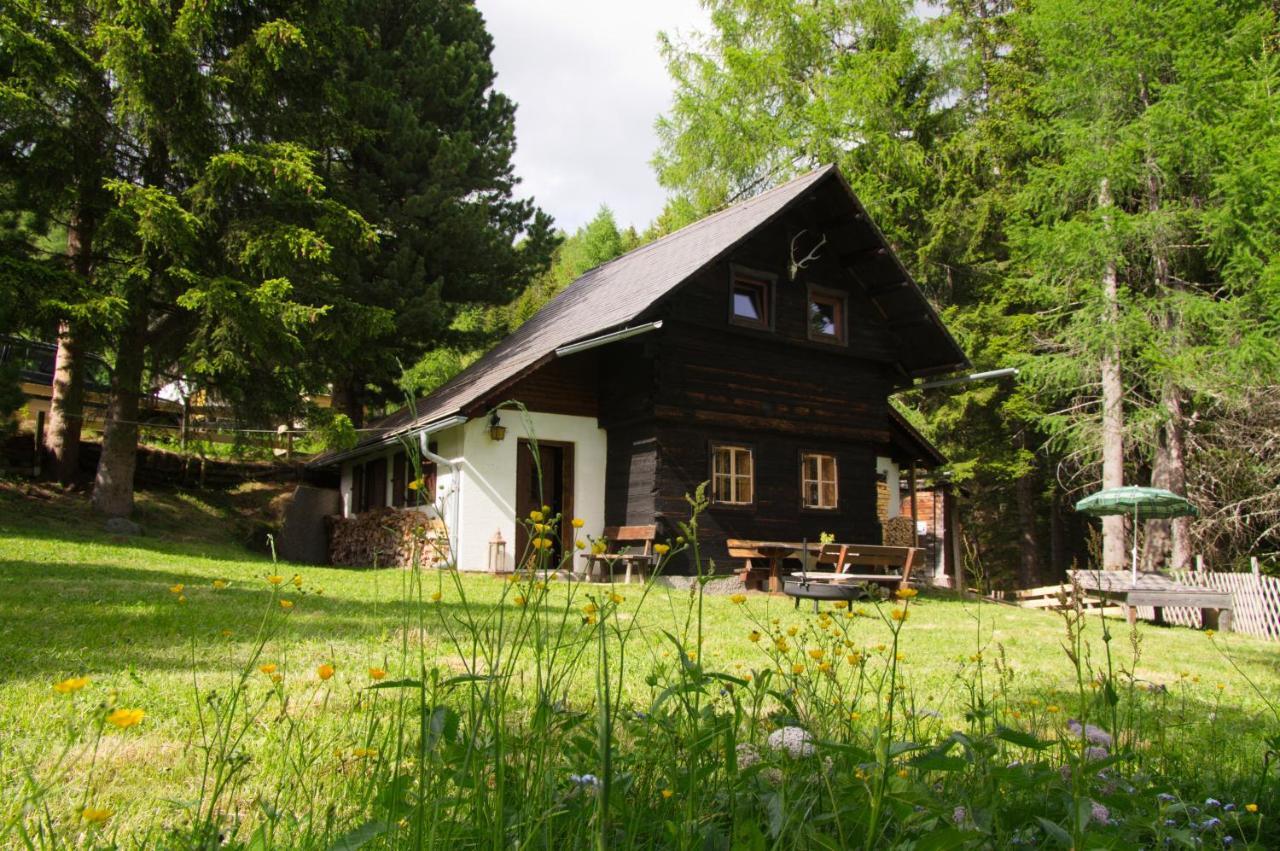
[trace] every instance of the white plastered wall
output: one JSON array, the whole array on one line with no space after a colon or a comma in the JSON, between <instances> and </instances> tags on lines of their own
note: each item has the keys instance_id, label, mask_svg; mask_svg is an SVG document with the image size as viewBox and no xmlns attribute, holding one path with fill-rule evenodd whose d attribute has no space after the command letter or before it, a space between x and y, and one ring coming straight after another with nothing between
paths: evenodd
<instances>
[{"instance_id":1,"label":"white plastered wall","mask_svg":"<svg viewBox=\"0 0 1280 851\"><path fill-rule=\"evenodd\" d=\"M599 427L596 418L542 413L522 414L506 409L501 414L502 423L508 428L503 441L491 440L485 418L474 419L456 429L462 435L460 453L449 455L442 440L439 453L448 458L461 457L461 502L458 520L458 567L464 570L485 570L488 566L488 545L496 530L506 543L506 558L502 570L513 570L515 559L516 516L515 509L518 440L524 438L570 443L574 446L574 514L585 522L580 534L601 535L604 525L605 479L607 448L607 432ZM447 513L446 522L454 522Z\"/></svg>"},{"instance_id":2,"label":"white plastered wall","mask_svg":"<svg viewBox=\"0 0 1280 851\"><path fill-rule=\"evenodd\" d=\"M876 470L878 475L884 475L889 495L889 500L887 516L893 518L901 515L900 469L897 463L888 457L876 457Z\"/></svg>"}]
</instances>

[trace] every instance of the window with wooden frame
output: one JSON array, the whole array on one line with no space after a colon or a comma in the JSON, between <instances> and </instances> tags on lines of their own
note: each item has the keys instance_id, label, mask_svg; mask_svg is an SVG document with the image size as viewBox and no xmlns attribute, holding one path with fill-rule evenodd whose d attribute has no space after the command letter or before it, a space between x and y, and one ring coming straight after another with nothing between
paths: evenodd
<instances>
[{"instance_id":1,"label":"window with wooden frame","mask_svg":"<svg viewBox=\"0 0 1280 851\"><path fill-rule=\"evenodd\" d=\"M754 474L753 451L748 447L739 445L713 444L711 448L712 456L712 501L720 504L750 506L754 500Z\"/></svg>"},{"instance_id":2,"label":"window with wooden frame","mask_svg":"<svg viewBox=\"0 0 1280 851\"><path fill-rule=\"evenodd\" d=\"M801 453L801 499L803 508L828 510L836 509L838 504L837 459L834 455L815 453Z\"/></svg>"},{"instance_id":3,"label":"window with wooden frame","mask_svg":"<svg viewBox=\"0 0 1280 851\"><path fill-rule=\"evenodd\" d=\"M811 340L843 344L846 340L846 298L841 294L810 287L808 301L808 335Z\"/></svg>"},{"instance_id":4,"label":"window with wooden frame","mask_svg":"<svg viewBox=\"0 0 1280 851\"><path fill-rule=\"evenodd\" d=\"M772 299L773 280L767 276L735 270L731 278L730 305L730 322L737 325L765 330L772 330Z\"/></svg>"}]
</instances>

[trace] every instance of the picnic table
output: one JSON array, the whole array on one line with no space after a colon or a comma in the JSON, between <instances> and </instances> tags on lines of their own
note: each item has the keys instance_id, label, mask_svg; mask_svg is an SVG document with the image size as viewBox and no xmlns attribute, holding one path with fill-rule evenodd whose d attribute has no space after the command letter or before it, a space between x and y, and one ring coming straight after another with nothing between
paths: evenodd
<instances>
[{"instance_id":1,"label":"picnic table","mask_svg":"<svg viewBox=\"0 0 1280 851\"><path fill-rule=\"evenodd\" d=\"M735 539L728 539L726 543L730 556L745 559L745 565L741 573L745 585L748 589L766 584L768 592L775 593L782 591L781 563L787 558L800 557L802 552L818 552L822 545L818 543L807 544L802 542L759 541ZM767 561L767 574L762 574L762 570L754 565L755 560Z\"/></svg>"},{"instance_id":2,"label":"picnic table","mask_svg":"<svg viewBox=\"0 0 1280 851\"><path fill-rule=\"evenodd\" d=\"M1068 574L1081 588L1104 598L1117 600L1124 609L1129 624L1136 623L1138 606L1154 608L1154 622L1164 623L1163 612L1164 607L1187 607L1201 609L1203 627L1231 631L1233 600L1231 593L1181 585L1171 577L1160 573L1139 573L1135 579L1129 571L1115 570L1094 571L1074 570Z\"/></svg>"}]
</instances>

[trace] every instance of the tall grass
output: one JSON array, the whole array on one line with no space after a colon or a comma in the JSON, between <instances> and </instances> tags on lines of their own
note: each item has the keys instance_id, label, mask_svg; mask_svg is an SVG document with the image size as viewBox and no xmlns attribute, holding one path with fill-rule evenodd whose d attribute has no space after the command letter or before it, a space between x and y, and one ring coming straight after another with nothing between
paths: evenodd
<instances>
[{"instance_id":1,"label":"tall grass","mask_svg":"<svg viewBox=\"0 0 1280 851\"><path fill-rule=\"evenodd\" d=\"M1273 758L1280 721L1274 710L1257 720L1257 742L1240 749L1217 745L1220 728L1187 699L1189 682L1152 686L1140 676L1142 646L1134 630L1123 643L1105 620L1095 632L1077 594L1063 599L1062 651L1072 661L1074 691L1055 702L1015 696L1015 671L975 601L972 651L955 660L950 689L964 704L963 723L951 725L914 681L901 639L918 624L915 591L829 608L798 624L762 616L741 597L741 641L756 648L751 670L719 670L706 658L706 586L716 574L697 546L706 500L702 489L688 497L689 516L662 545L657 571L639 587L567 581L576 551L603 544L580 536L572 519L541 510L524 519L532 543L495 602L470 599L469 585L434 548L436 539L421 531L413 567L393 572L402 606L392 651L377 659L317 658L310 672L287 668L293 607L304 591L302 577L263 576L262 608L249 611L256 639L236 655L236 676L217 689L202 682L198 618L191 618L189 691L196 722L185 746L198 756L201 782L192 800L174 800L143 828L120 831L116 814L97 803L106 783L95 767L138 732L136 717L84 682L64 682L63 741L25 759L0 808L0 844L6 847L321 848L916 848L1280 846L1270 815L1280 804ZM655 578L679 555L695 568L688 595L653 595ZM73 812L58 803L71 761L89 764ZM555 564L548 543L568 528L572 544ZM359 670L360 686L339 685L333 669ZM643 692L623 688L633 667L643 672ZM173 605L183 606L184 588L174 586Z\"/></svg>"}]
</instances>

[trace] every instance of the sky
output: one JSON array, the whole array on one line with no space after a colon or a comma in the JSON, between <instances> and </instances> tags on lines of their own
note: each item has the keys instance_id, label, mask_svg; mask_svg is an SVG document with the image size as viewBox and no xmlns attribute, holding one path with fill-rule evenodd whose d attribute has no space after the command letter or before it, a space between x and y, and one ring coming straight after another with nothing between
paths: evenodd
<instances>
[{"instance_id":1,"label":"sky","mask_svg":"<svg viewBox=\"0 0 1280 851\"><path fill-rule=\"evenodd\" d=\"M523 181L518 191L555 217L557 226L571 232L592 218L602 203L610 205L620 226L633 225L642 230L661 211L665 196L649 163L658 145L653 123L670 105L672 86L659 52L657 36L660 30L672 35L706 29L708 17L695 0L645 0L639 3L616 0L476 0L495 45L492 59L497 73L496 88L517 103L515 172Z\"/></svg>"}]
</instances>

